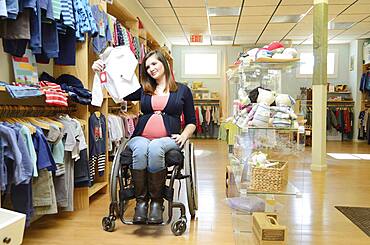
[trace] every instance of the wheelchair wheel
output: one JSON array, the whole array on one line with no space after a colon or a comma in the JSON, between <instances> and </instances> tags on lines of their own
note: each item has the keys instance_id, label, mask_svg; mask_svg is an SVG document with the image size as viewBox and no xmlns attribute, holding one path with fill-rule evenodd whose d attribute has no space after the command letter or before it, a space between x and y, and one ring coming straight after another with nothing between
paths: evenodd
<instances>
[{"instance_id":1,"label":"wheelchair wheel","mask_svg":"<svg viewBox=\"0 0 370 245\"><path fill-rule=\"evenodd\" d=\"M115 228L115 220L112 218L108 217L104 217L102 220L102 226L104 230L105 231L109 232L113 232Z\"/></svg>"},{"instance_id":2,"label":"wheelchair wheel","mask_svg":"<svg viewBox=\"0 0 370 245\"><path fill-rule=\"evenodd\" d=\"M187 226L186 224L186 220L181 218L182 219L177 220L172 223L171 228L172 233L176 236L179 236L183 234L186 230Z\"/></svg>"},{"instance_id":3,"label":"wheelchair wheel","mask_svg":"<svg viewBox=\"0 0 370 245\"><path fill-rule=\"evenodd\" d=\"M126 147L127 141L122 142L118 149L116 154L112 163L112 166L110 178L110 199L111 203L116 203L121 205L116 205L116 211L115 209L116 214L120 215L121 217L122 212L122 208L124 208L120 202L118 192L119 194L119 188L122 188L122 184L120 180L122 180L122 171L120 161L120 154L125 147Z\"/></svg>"},{"instance_id":4,"label":"wheelchair wheel","mask_svg":"<svg viewBox=\"0 0 370 245\"><path fill-rule=\"evenodd\" d=\"M195 217L196 210L198 210L198 199L197 184L196 167L194 151L194 147L193 143L190 143L185 146L185 152L184 167L185 175L189 175L191 177L187 178L186 177L186 182L187 196L189 211L192 219L193 218Z\"/></svg>"}]
</instances>

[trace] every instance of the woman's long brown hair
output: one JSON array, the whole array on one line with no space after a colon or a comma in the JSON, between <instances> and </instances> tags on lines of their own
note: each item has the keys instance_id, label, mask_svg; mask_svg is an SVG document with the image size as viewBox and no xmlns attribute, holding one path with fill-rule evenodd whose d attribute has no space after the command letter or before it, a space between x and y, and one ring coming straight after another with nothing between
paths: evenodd
<instances>
[{"instance_id":1,"label":"woman's long brown hair","mask_svg":"<svg viewBox=\"0 0 370 245\"><path fill-rule=\"evenodd\" d=\"M163 65L164 67L164 74L166 78L166 87L168 87L170 92L174 92L177 91L177 85L173 77L172 76L168 63L165 57L161 51L157 50L153 50L146 54L143 60L142 64L143 66L141 70L142 76L141 82L145 93L153 95L155 91L157 84L155 79L154 79L147 73L146 62L148 58L154 55Z\"/></svg>"}]
</instances>

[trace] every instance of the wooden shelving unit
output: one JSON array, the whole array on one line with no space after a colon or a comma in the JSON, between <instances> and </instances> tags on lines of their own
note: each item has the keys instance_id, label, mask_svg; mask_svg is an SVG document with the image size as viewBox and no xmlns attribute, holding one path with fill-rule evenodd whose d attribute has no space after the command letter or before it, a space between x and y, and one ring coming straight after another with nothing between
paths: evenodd
<instances>
[{"instance_id":1,"label":"wooden shelving unit","mask_svg":"<svg viewBox=\"0 0 370 245\"><path fill-rule=\"evenodd\" d=\"M107 188L108 186L108 181L103 181L105 182L100 182L93 185L93 186L88 189L88 196L90 197L102 190ZM106 192L106 190L103 191Z\"/></svg>"},{"instance_id":2,"label":"wooden shelving unit","mask_svg":"<svg viewBox=\"0 0 370 245\"><path fill-rule=\"evenodd\" d=\"M366 91L361 93L361 111L365 110L370 108L370 92ZM363 68L363 73L370 71L370 63L366 64L363 64L362 70Z\"/></svg>"},{"instance_id":3,"label":"wooden shelving unit","mask_svg":"<svg viewBox=\"0 0 370 245\"><path fill-rule=\"evenodd\" d=\"M90 40L87 40L82 43L77 43L76 56L76 66L60 66L54 65L54 76L57 77L62 74L70 74L79 78L82 82L85 88L92 89L93 78L95 74L91 68L92 64L98 57L93 51L92 47L90 44ZM104 175L96 178L93 186L89 187L85 187L75 188L74 195L74 206L76 210L81 209L89 208L89 198L98 192L103 193L107 193L107 184L109 180L109 175L108 171L105 171ZM105 92L103 102L101 108L77 104L77 111L72 115L87 122L88 122L91 114L95 111L100 111L106 118L108 113L107 93ZM107 3L99 0L90 0L90 5L99 5L105 12L107 8ZM89 128L87 124L84 128L84 132L87 144L88 142ZM106 157L106 170L108 161ZM105 136L107 139L108 135Z\"/></svg>"}]
</instances>

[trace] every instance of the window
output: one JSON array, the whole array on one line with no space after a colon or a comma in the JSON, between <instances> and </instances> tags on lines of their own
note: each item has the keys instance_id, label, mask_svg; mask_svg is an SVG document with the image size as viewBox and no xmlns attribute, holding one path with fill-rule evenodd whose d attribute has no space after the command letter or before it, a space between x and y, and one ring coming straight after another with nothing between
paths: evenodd
<instances>
[{"instance_id":1,"label":"window","mask_svg":"<svg viewBox=\"0 0 370 245\"><path fill-rule=\"evenodd\" d=\"M183 51L182 56L182 77L187 78L216 78L220 77L220 51Z\"/></svg>"},{"instance_id":2,"label":"window","mask_svg":"<svg viewBox=\"0 0 370 245\"><path fill-rule=\"evenodd\" d=\"M314 59L313 52L308 52L302 51L304 52L300 52L300 63L299 68L297 71L297 77L312 77L313 73ZM327 60L327 73L329 78L335 78L337 77L338 57L338 51L334 50L330 50L328 51Z\"/></svg>"}]
</instances>

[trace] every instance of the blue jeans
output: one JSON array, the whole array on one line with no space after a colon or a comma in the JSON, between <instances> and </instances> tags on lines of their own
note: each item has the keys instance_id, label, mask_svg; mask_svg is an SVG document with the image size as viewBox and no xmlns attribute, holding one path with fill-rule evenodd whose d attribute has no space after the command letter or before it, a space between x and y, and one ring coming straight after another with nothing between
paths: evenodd
<instances>
[{"instance_id":1,"label":"blue jeans","mask_svg":"<svg viewBox=\"0 0 370 245\"><path fill-rule=\"evenodd\" d=\"M139 170L148 169L148 172L155 173L160 171L166 168L165 163L165 155L169 150L176 149L180 149L178 145L176 144L175 140L169 137L164 137L157 139L150 140L141 136L136 136L131 139L128 143L128 147L132 150L133 154L133 169Z\"/></svg>"}]
</instances>

